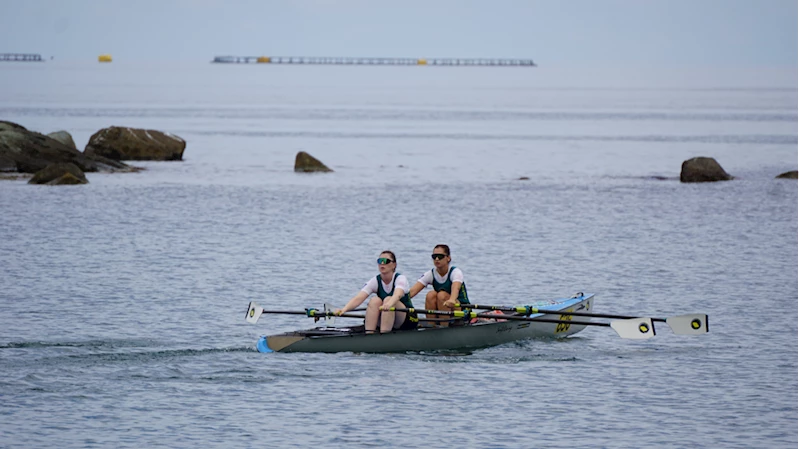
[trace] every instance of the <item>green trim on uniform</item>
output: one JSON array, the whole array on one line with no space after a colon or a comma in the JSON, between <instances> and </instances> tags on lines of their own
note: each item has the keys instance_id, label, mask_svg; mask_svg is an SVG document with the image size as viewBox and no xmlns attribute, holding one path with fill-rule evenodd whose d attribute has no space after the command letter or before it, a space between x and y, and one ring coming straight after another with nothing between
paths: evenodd
<instances>
[{"instance_id":1,"label":"green trim on uniform","mask_svg":"<svg viewBox=\"0 0 799 449\"><path fill-rule=\"evenodd\" d=\"M435 292L444 291L448 293L451 292L452 286L452 282L451 277L452 271L457 267L451 266L447 275L447 279L443 283L439 283L436 279L435 274L435 268L431 270L433 276L433 280L432 284ZM466 287L464 281L459 290L457 301L464 304L469 304L468 296Z\"/></svg>"},{"instance_id":2,"label":"green trim on uniform","mask_svg":"<svg viewBox=\"0 0 799 449\"><path fill-rule=\"evenodd\" d=\"M400 273L396 273L392 282L392 288L391 292L386 292L382 285L381 275L377 275L376 279L377 279L378 290L377 295L382 300L393 295L395 288L395 284L396 280ZM409 309L413 307L412 302L409 295L409 292L405 292L405 294L400 300L405 307Z\"/></svg>"}]
</instances>

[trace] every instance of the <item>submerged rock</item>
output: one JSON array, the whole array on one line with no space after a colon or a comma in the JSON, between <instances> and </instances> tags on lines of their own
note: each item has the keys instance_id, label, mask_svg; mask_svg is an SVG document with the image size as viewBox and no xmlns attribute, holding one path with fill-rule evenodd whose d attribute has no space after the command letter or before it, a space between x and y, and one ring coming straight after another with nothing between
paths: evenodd
<instances>
[{"instance_id":1,"label":"submerged rock","mask_svg":"<svg viewBox=\"0 0 799 449\"><path fill-rule=\"evenodd\" d=\"M680 181L685 183L698 182L709 182L730 180L734 178L726 172L714 158L704 157L696 157L683 162L680 177Z\"/></svg>"},{"instance_id":2,"label":"submerged rock","mask_svg":"<svg viewBox=\"0 0 799 449\"><path fill-rule=\"evenodd\" d=\"M75 165L71 163L56 163L49 165L45 168L37 172L28 182L30 184L69 185L76 184L87 184L88 182L83 171L82 171Z\"/></svg>"},{"instance_id":3,"label":"submerged rock","mask_svg":"<svg viewBox=\"0 0 799 449\"><path fill-rule=\"evenodd\" d=\"M161 131L111 126L100 130L92 135L85 149L84 154L102 156L114 160L146 160L177 161L181 160L187 143L179 137Z\"/></svg>"},{"instance_id":4,"label":"submerged rock","mask_svg":"<svg viewBox=\"0 0 799 449\"><path fill-rule=\"evenodd\" d=\"M776 179L797 179L798 174L797 170L793 170L795 171L789 171L776 176Z\"/></svg>"},{"instance_id":5,"label":"submerged rock","mask_svg":"<svg viewBox=\"0 0 799 449\"><path fill-rule=\"evenodd\" d=\"M305 152L303 151L297 153L295 160L294 172L333 172L327 166L317 159Z\"/></svg>"}]
</instances>

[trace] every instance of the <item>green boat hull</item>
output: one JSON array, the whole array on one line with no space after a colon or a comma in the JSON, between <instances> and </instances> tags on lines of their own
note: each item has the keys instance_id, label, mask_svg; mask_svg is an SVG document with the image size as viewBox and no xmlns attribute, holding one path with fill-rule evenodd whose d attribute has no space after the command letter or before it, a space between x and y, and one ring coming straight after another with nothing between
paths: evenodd
<instances>
[{"instance_id":1,"label":"green boat hull","mask_svg":"<svg viewBox=\"0 0 799 449\"><path fill-rule=\"evenodd\" d=\"M427 328L386 333L364 334L361 327L323 327L262 337L258 342L257 347L260 352L310 352L333 353L341 352L386 353L457 350L483 348L521 340L536 338L562 338L578 332L587 327L576 320L573 324L569 322L572 318L567 312L584 311L591 311L594 295L582 295L576 297L544 303L533 304L537 309L552 311L546 318L564 319L562 323L527 321L513 321L487 320L468 325L447 327ZM544 317L544 314L533 314L531 318Z\"/></svg>"}]
</instances>

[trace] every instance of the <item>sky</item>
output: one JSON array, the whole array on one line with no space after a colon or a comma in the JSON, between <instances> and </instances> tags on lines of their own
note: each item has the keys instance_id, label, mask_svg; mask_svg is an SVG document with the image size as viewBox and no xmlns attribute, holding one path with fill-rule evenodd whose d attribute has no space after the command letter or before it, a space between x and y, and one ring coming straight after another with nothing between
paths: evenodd
<instances>
[{"instance_id":1,"label":"sky","mask_svg":"<svg viewBox=\"0 0 799 449\"><path fill-rule=\"evenodd\" d=\"M36 53L61 60L95 60L99 54L111 54L115 61L210 60L215 56L368 56L425 58L444 57L485 57L532 59L541 66L719 66L742 67L776 66L797 67L797 0L411 0L395 1L361 0L0 0L0 53Z\"/></svg>"}]
</instances>

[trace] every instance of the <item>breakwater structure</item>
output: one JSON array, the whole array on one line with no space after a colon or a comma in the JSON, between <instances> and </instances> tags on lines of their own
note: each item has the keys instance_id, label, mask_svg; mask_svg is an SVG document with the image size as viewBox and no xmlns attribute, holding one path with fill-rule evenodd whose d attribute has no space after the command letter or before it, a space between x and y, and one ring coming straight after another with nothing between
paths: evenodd
<instances>
[{"instance_id":1,"label":"breakwater structure","mask_svg":"<svg viewBox=\"0 0 799 449\"><path fill-rule=\"evenodd\" d=\"M0 53L0 61L21 62L44 62L40 54L9 53Z\"/></svg>"},{"instance_id":2,"label":"breakwater structure","mask_svg":"<svg viewBox=\"0 0 799 449\"><path fill-rule=\"evenodd\" d=\"M535 63L530 59L479 58L401 58L379 57L324 57L268 56L215 56L211 63L230 63L247 64L251 63L280 64L334 65L420 65L443 66L513 66L536 67Z\"/></svg>"}]
</instances>

